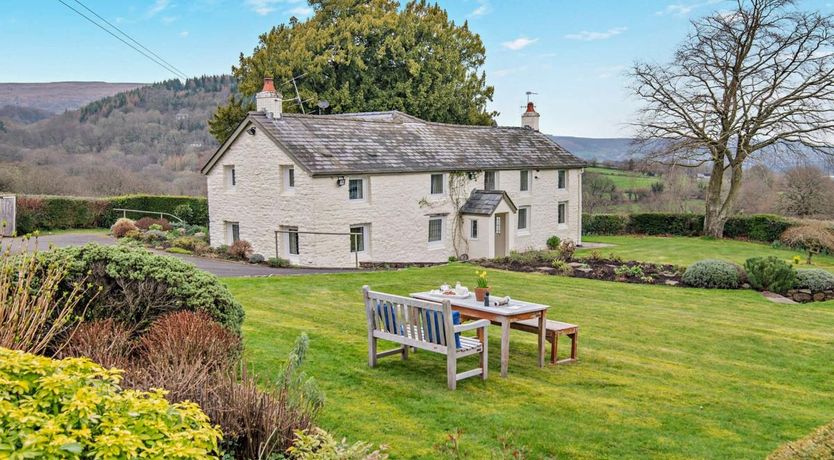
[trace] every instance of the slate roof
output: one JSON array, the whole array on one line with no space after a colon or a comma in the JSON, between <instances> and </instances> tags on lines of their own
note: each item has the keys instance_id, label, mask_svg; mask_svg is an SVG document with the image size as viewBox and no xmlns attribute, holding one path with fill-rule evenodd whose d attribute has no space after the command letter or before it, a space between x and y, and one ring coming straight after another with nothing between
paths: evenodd
<instances>
[{"instance_id":1,"label":"slate roof","mask_svg":"<svg viewBox=\"0 0 834 460\"><path fill-rule=\"evenodd\" d=\"M251 122L281 147L305 170L315 176L359 174L473 170L581 168L586 163L568 152L545 135L527 128L468 126L428 122L397 111L332 115L283 114L280 118L271 119L261 112L251 112L233 137L217 150L201 170L206 174L244 127Z\"/></svg>"},{"instance_id":2,"label":"slate roof","mask_svg":"<svg viewBox=\"0 0 834 460\"><path fill-rule=\"evenodd\" d=\"M517 208L505 191L499 190L485 191L487 190L473 190L469 198L460 209L460 214L489 216L492 215L502 200L505 200L512 210L516 212Z\"/></svg>"}]
</instances>

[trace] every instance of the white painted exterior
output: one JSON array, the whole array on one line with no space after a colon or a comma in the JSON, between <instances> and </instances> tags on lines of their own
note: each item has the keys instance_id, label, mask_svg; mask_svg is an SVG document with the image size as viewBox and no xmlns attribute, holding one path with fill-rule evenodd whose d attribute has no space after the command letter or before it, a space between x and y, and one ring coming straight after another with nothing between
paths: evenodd
<instances>
[{"instance_id":1,"label":"white painted exterior","mask_svg":"<svg viewBox=\"0 0 834 460\"><path fill-rule=\"evenodd\" d=\"M355 263L349 236L299 234L299 256L288 255L287 234L279 234L277 248L275 231L285 227L296 227L302 232L348 233L351 226L363 224L368 226L364 252L358 255L359 261L403 263L420 262L444 262L455 254L452 242L452 225L454 208L448 195L448 180L444 175L445 195L431 195L431 173L409 173L361 176L365 181L365 199L356 201L348 199L348 185L338 186L336 177L311 177L259 129L252 136L244 130L207 174L211 245L231 244L230 222L239 224L239 237L250 242L255 252L266 256L287 258L297 265L313 267L353 267ZM506 191L516 206L530 206L530 224L528 230L521 232L517 230L517 216L504 201L495 212L508 214L508 251L545 248L547 238L554 235L581 243L581 169L567 170L567 188L557 189L557 170L530 171L530 192L520 192L520 170L498 171L497 189ZM462 252L473 258L495 257L495 217L466 215L464 219ZM432 215L444 215L443 242L428 243L428 222ZM563 201L568 203L567 222L563 225L557 224L557 205ZM467 181L466 196L473 189L483 189L483 172L476 179ZM294 166L295 187L288 189L286 168ZM471 219L478 219L479 237L470 240ZM234 168L235 184L231 185L228 172Z\"/></svg>"}]
</instances>

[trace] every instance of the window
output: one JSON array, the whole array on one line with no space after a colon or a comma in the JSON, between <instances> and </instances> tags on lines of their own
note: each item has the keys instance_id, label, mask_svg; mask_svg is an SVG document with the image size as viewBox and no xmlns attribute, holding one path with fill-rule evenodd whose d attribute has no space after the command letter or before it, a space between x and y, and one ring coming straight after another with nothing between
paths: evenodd
<instances>
[{"instance_id":1,"label":"window","mask_svg":"<svg viewBox=\"0 0 834 460\"><path fill-rule=\"evenodd\" d=\"M441 242L443 234L442 232L443 228L443 219L440 217L434 217L429 220L428 237L428 243L434 243Z\"/></svg>"},{"instance_id":2,"label":"window","mask_svg":"<svg viewBox=\"0 0 834 460\"><path fill-rule=\"evenodd\" d=\"M295 186L295 182L294 167L292 166L283 166L283 174L284 188L286 191L290 191L294 190Z\"/></svg>"},{"instance_id":3,"label":"window","mask_svg":"<svg viewBox=\"0 0 834 460\"><path fill-rule=\"evenodd\" d=\"M530 174L530 170L522 170L520 173L520 191L525 192L530 190L530 180L529 182Z\"/></svg>"},{"instance_id":4,"label":"window","mask_svg":"<svg viewBox=\"0 0 834 460\"><path fill-rule=\"evenodd\" d=\"M557 173L557 181L558 189L565 189L567 186L567 171L565 170L558 170Z\"/></svg>"},{"instance_id":5,"label":"window","mask_svg":"<svg viewBox=\"0 0 834 460\"><path fill-rule=\"evenodd\" d=\"M474 219L470 221L470 239L477 239L478 237L478 221Z\"/></svg>"},{"instance_id":6,"label":"window","mask_svg":"<svg viewBox=\"0 0 834 460\"><path fill-rule=\"evenodd\" d=\"M298 227L288 227L285 229L289 232L286 233L287 239L287 254L296 256L300 254Z\"/></svg>"},{"instance_id":7,"label":"window","mask_svg":"<svg viewBox=\"0 0 834 460\"><path fill-rule=\"evenodd\" d=\"M366 230L367 226L363 225L356 226L351 226L350 229L351 236L350 247L352 253L357 252L365 252L366 248L365 242L366 238Z\"/></svg>"},{"instance_id":8,"label":"window","mask_svg":"<svg viewBox=\"0 0 834 460\"><path fill-rule=\"evenodd\" d=\"M234 165L225 165L224 168L224 180L227 188L230 189L234 188L236 185L236 173Z\"/></svg>"},{"instance_id":9,"label":"window","mask_svg":"<svg viewBox=\"0 0 834 460\"><path fill-rule=\"evenodd\" d=\"M431 174L431 194L436 195L444 193L444 174Z\"/></svg>"},{"instance_id":10,"label":"window","mask_svg":"<svg viewBox=\"0 0 834 460\"><path fill-rule=\"evenodd\" d=\"M488 191L492 190L496 190L497 186L496 175L496 171L486 171L484 178L484 189Z\"/></svg>"},{"instance_id":11,"label":"window","mask_svg":"<svg viewBox=\"0 0 834 460\"><path fill-rule=\"evenodd\" d=\"M349 187L349 200L364 200L364 179L350 179L348 189Z\"/></svg>"},{"instance_id":12,"label":"window","mask_svg":"<svg viewBox=\"0 0 834 460\"><path fill-rule=\"evenodd\" d=\"M530 210L530 206L518 207L518 227L517 225L518 230L525 230L529 229Z\"/></svg>"},{"instance_id":13,"label":"window","mask_svg":"<svg viewBox=\"0 0 834 460\"><path fill-rule=\"evenodd\" d=\"M557 223L560 224L566 224L567 214L567 202L559 202L558 205L558 212Z\"/></svg>"},{"instance_id":14,"label":"window","mask_svg":"<svg viewBox=\"0 0 834 460\"><path fill-rule=\"evenodd\" d=\"M240 230L239 223L235 222L226 222L226 243L230 245L239 240L240 240Z\"/></svg>"}]
</instances>

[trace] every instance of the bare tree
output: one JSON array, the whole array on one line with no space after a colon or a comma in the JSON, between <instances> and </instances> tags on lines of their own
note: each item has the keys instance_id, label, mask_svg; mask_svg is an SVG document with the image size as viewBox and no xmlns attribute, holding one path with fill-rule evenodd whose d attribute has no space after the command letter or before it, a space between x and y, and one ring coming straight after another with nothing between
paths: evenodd
<instances>
[{"instance_id":1,"label":"bare tree","mask_svg":"<svg viewBox=\"0 0 834 460\"><path fill-rule=\"evenodd\" d=\"M602 174L590 172L585 172L582 182L583 194L582 200L584 213L592 214L614 203L617 195L616 183L609 177Z\"/></svg>"},{"instance_id":2,"label":"bare tree","mask_svg":"<svg viewBox=\"0 0 834 460\"><path fill-rule=\"evenodd\" d=\"M787 172L783 179L783 185L779 200L780 209L784 214L801 217L829 217L834 207L834 183L821 169L811 166L799 166Z\"/></svg>"},{"instance_id":3,"label":"bare tree","mask_svg":"<svg viewBox=\"0 0 834 460\"><path fill-rule=\"evenodd\" d=\"M650 156L656 160L689 166L710 165L711 175L706 195L705 231L708 236L722 237L725 223L734 210L742 180L744 163L753 155L779 151L794 154L807 150L832 154L831 137L834 133L834 20L817 12L797 11L793 0L738 0L735 11L718 13L692 21L693 30L677 50L671 63L664 65L637 62L632 68L633 92L646 103L637 122L639 139Z\"/></svg>"}]
</instances>

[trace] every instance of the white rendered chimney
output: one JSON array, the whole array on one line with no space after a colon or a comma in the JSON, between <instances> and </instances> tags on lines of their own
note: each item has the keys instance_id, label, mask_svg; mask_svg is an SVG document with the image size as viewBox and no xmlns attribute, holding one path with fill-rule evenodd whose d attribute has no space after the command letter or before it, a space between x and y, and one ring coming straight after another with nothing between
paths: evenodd
<instances>
[{"instance_id":1,"label":"white rendered chimney","mask_svg":"<svg viewBox=\"0 0 834 460\"><path fill-rule=\"evenodd\" d=\"M522 114L522 126L539 132L539 119L540 115L535 110L533 102L528 102L526 111Z\"/></svg>"},{"instance_id":2,"label":"white rendered chimney","mask_svg":"<svg viewBox=\"0 0 834 460\"><path fill-rule=\"evenodd\" d=\"M274 84L272 78L264 78L264 84L261 92L256 94L256 107L257 111L264 112L270 118L280 118L282 113L282 95L275 90Z\"/></svg>"}]
</instances>

